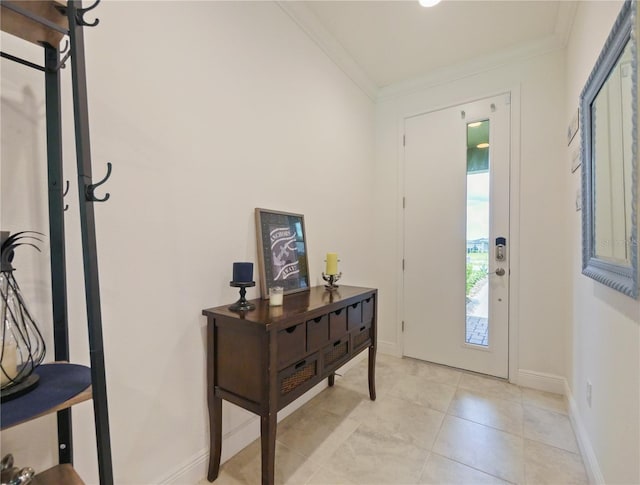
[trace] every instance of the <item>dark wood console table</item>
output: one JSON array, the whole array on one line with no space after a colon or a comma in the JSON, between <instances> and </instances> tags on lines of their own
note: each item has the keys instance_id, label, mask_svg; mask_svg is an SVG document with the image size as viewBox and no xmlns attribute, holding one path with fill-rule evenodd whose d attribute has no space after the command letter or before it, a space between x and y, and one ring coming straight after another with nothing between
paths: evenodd
<instances>
[{"instance_id":1,"label":"dark wood console table","mask_svg":"<svg viewBox=\"0 0 640 485\"><path fill-rule=\"evenodd\" d=\"M368 363L369 393L371 400L375 400L375 376L377 297L377 289L342 286L331 292L320 286L304 292L284 296L284 306L270 308L268 300L251 300L256 306L255 310L238 313L228 310L229 305L203 310L203 314L207 317L207 391L210 427L210 453L208 480L213 481L218 477L221 453L222 398L261 416L261 441L262 483L270 485L274 483L277 412L327 377L330 387L334 384L335 370L364 350L369 348Z\"/></svg>"}]
</instances>

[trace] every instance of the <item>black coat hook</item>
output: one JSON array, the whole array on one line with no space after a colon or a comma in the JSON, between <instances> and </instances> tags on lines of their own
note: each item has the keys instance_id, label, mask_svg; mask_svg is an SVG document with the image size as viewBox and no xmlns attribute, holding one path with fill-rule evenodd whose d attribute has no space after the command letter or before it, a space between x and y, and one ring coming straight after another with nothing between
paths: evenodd
<instances>
[{"instance_id":1,"label":"black coat hook","mask_svg":"<svg viewBox=\"0 0 640 485\"><path fill-rule=\"evenodd\" d=\"M65 180L66 186L65 184L65 189L63 192L63 198L68 194L70 186L68 179L66 182ZM69 206L67 205L69 204L65 204L63 211L67 211Z\"/></svg>"},{"instance_id":2,"label":"black coat hook","mask_svg":"<svg viewBox=\"0 0 640 485\"><path fill-rule=\"evenodd\" d=\"M78 25L91 27L95 27L99 23L99 19L95 19L95 22L90 23L84 20L84 15L89 11L97 7L101 0L97 0L94 4L86 8L81 9L77 9L76 14L76 20Z\"/></svg>"},{"instance_id":3,"label":"black coat hook","mask_svg":"<svg viewBox=\"0 0 640 485\"><path fill-rule=\"evenodd\" d=\"M112 166L111 162L107 162L107 173L103 179L99 182L94 184L87 185L85 190L86 192L86 200L94 202L103 202L109 199L110 195L109 193L105 193L105 197L101 198L97 198L94 193L95 189L106 182L109 178L111 174L112 170Z\"/></svg>"},{"instance_id":4,"label":"black coat hook","mask_svg":"<svg viewBox=\"0 0 640 485\"><path fill-rule=\"evenodd\" d=\"M62 68L66 68L66 62L71 55L71 50L69 50L65 55L51 71L56 72Z\"/></svg>"}]
</instances>

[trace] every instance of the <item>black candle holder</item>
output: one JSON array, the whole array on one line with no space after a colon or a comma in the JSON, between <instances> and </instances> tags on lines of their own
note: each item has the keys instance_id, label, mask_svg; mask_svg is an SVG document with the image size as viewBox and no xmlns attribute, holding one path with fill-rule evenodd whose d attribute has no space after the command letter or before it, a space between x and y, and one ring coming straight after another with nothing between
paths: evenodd
<instances>
[{"instance_id":1,"label":"black candle holder","mask_svg":"<svg viewBox=\"0 0 640 485\"><path fill-rule=\"evenodd\" d=\"M342 274L341 272L337 274L333 275L326 275L323 271L322 276L323 280L327 282L328 284L324 286L327 290L331 291L335 290L340 286L336 284L335 283L341 278Z\"/></svg>"},{"instance_id":2,"label":"black candle holder","mask_svg":"<svg viewBox=\"0 0 640 485\"><path fill-rule=\"evenodd\" d=\"M240 297L238 301L229 307L229 310L236 312L240 312L247 311L255 309L255 305L251 303L246 300L246 287L255 287L255 281L247 282L239 282L231 281L230 284L231 287L236 287L240 288Z\"/></svg>"}]
</instances>

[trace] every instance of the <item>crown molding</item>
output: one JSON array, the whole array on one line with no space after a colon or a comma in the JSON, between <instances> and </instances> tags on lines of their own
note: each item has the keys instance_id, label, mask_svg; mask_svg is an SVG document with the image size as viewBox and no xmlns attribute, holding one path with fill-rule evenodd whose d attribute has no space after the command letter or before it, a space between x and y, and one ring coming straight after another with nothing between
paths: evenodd
<instances>
[{"instance_id":1,"label":"crown molding","mask_svg":"<svg viewBox=\"0 0 640 485\"><path fill-rule=\"evenodd\" d=\"M297 24L302 31L306 33L309 37L372 101L376 100L378 94L379 88L369 77L361 67L357 64L353 58L342 46L323 26L312 11L301 2L281 1L276 1L277 5Z\"/></svg>"},{"instance_id":2,"label":"crown molding","mask_svg":"<svg viewBox=\"0 0 640 485\"><path fill-rule=\"evenodd\" d=\"M555 35L559 37L563 48L567 45L569 40L575 18L578 5L578 1L562 1L559 5L558 13L556 19L556 23L554 31Z\"/></svg>"},{"instance_id":3,"label":"crown molding","mask_svg":"<svg viewBox=\"0 0 640 485\"><path fill-rule=\"evenodd\" d=\"M425 75L392 84L379 89L377 101L383 101L406 95L452 81L469 77L493 70L513 63L553 52L564 48L563 36L554 33L544 38L512 48L499 51L473 60L460 63L434 70Z\"/></svg>"},{"instance_id":4,"label":"crown molding","mask_svg":"<svg viewBox=\"0 0 640 485\"><path fill-rule=\"evenodd\" d=\"M277 1L276 3L299 27L372 101L380 101L408 94L444 83L490 71L511 63L545 54L565 48L569 39L578 5L578 1L560 1L553 34L526 44L506 49L472 60L434 70L422 76L412 78L379 88L354 59L324 27L313 12L303 2Z\"/></svg>"}]
</instances>

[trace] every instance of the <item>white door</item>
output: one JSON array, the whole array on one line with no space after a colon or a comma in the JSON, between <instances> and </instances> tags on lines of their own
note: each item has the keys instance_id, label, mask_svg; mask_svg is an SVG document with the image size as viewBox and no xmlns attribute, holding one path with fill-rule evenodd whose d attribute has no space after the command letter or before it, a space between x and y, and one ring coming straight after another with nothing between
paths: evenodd
<instances>
[{"instance_id":1,"label":"white door","mask_svg":"<svg viewBox=\"0 0 640 485\"><path fill-rule=\"evenodd\" d=\"M404 355L416 358L504 378L508 378L509 229L510 95L506 94L405 119L404 176L405 194L404 219Z\"/></svg>"}]
</instances>

